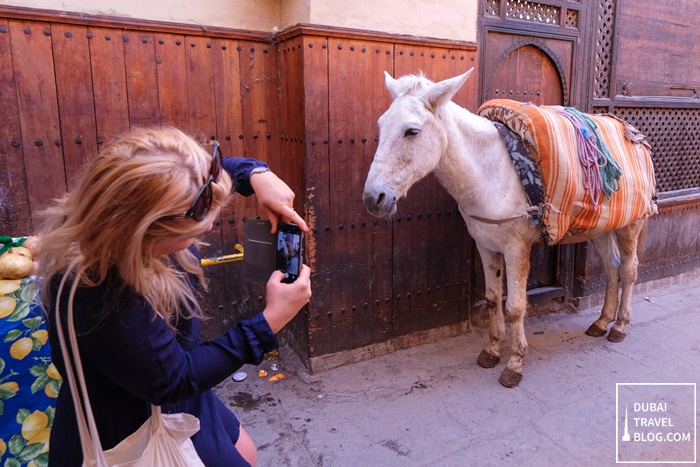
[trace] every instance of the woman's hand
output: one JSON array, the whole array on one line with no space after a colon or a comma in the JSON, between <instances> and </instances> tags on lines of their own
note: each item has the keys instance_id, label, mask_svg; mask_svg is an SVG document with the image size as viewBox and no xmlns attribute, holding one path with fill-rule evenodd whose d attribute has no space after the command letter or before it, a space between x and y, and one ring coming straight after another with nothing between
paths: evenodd
<instances>
[{"instance_id":1,"label":"woman's hand","mask_svg":"<svg viewBox=\"0 0 700 467\"><path fill-rule=\"evenodd\" d=\"M250 183L255 192L260 208L264 217L268 219L272 224L272 228L271 233L276 233L280 218L286 222L292 222L299 226L303 231L308 232L308 227L305 222L293 208L294 193L287 184L271 171L253 173L250 177Z\"/></svg>"},{"instance_id":2,"label":"woman's hand","mask_svg":"<svg viewBox=\"0 0 700 467\"><path fill-rule=\"evenodd\" d=\"M273 272L266 286L266 307L263 314L271 329L274 333L278 333L299 311L310 300L311 294L310 269L307 265L303 265L298 277L292 284L284 283L285 274L278 270Z\"/></svg>"}]
</instances>

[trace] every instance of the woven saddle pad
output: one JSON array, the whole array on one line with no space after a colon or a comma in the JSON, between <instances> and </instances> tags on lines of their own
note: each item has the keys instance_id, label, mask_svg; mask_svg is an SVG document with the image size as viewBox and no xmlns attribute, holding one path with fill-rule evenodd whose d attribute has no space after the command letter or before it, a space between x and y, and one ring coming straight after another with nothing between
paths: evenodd
<instances>
[{"instance_id":1,"label":"woven saddle pad","mask_svg":"<svg viewBox=\"0 0 700 467\"><path fill-rule=\"evenodd\" d=\"M578 152L577 139L581 130L573 125L571 121L560 113L565 109L560 106L542 106L505 99L496 99L485 102L476 113L490 120L503 123L519 136L538 166L544 187L545 201L541 218L545 229L545 238L548 244L563 243L575 243L593 238L604 232L620 228L640 219L657 213L654 169L650 154L650 148L644 136L632 126L612 116L596 115L587 115L598 127L596 136L601 136L622 171L618 190L608 196L601 196L595 201L584 183L584 171Z\"/></svg>"}]
</instances>

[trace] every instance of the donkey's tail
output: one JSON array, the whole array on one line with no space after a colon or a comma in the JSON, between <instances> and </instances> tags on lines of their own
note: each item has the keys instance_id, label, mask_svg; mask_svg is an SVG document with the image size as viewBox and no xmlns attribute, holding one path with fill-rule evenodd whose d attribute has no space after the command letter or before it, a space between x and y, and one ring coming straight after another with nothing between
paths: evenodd
<instances>
[{"instance_id":1,"label":"donkey's tail","mask_svg":"<svg viewBox=\"0 0 700 467\"><path fill-rule=\"evenodd\" d=\"M644 255L648 228L648 219L642 219L643 224L638 237L637 246L637 252L638 262L641 263L643 258L643 253Z\"/></svg>"}]
</instances>

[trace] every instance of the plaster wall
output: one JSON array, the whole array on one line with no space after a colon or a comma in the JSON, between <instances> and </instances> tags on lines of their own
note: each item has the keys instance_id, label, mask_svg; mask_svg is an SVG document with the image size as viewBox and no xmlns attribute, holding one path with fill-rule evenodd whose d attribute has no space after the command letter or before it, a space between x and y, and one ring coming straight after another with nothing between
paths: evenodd
<instances>
[{"instance_id":1,"label":"plaster wall","mask_svg":"<svg viewBox=\"0 0 700 467\"><path fill-rule=\"evenodd\" d=\"M476 41L478 0L386 0L380 3L373 0L202 0L195 1L173 0L158 0L150 3L140 0L124 0L117 2L110 0L64 0L60 3L55 0L0 0L0 4L31 8L63 11L181 23L223 27L266 32L281 30L299 23L357 29L432 38L465 41Z\"/></svg>"}]
</instances>

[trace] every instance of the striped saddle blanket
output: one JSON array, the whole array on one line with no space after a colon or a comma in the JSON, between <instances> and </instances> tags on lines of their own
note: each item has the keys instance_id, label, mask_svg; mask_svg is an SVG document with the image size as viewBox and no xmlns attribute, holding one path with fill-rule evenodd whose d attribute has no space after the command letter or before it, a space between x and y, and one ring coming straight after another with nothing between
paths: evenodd
<instances>
[{"instance_id":1,"label":"striped saddle blanket","mask_svg":"<svg viewBox=\"0 0 700 467\"><path fill-rule=\"evenodd\" d=\"M612 116L582 114L574 109L557 106L543 106L504 99L485 101L476 114L505 125L519 137L538 167L544 190L544 200L539 217L543 224L547 243L574 243L591 239L604 232L624 227L638 219L645 218L657 212L654 170L650 154L650 147L644 136L632 126Z\"/></svg>"}]
</instances>

